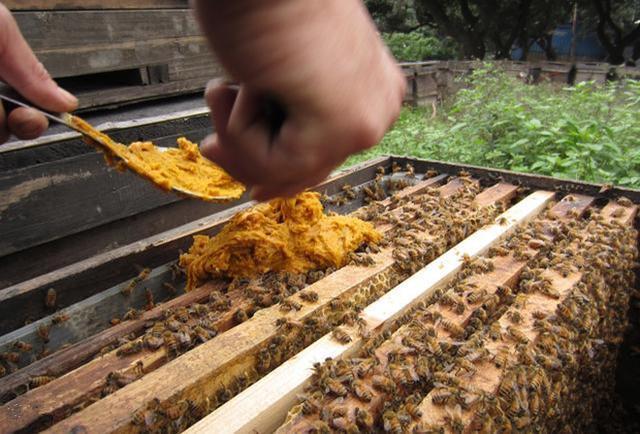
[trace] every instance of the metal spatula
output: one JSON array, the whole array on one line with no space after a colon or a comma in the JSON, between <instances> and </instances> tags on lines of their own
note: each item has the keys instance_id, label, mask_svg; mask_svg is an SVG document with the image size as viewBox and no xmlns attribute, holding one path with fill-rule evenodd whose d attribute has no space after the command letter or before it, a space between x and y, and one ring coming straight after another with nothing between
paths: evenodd
<instances>
[{"instance_id":1,"label":"metal spatula","mask_svg":"<svg viewBox=\"0 0 640 434\"><path fill-rule=\"evenodd\" d=\"M88 137L110 155L114 155L113 148L107 143L108 137L94 128L88 123L82 119L68 113L52 113L37 107L24 98L11 88L0 83L0 99L7 103L5 108L9 111L12 107L10 105L34 109L50 120L64 125ZM178 186L172 186L172 190L178 193L186 196L209 201L223 201L235 199L237 197L217 196L211 196L201 192L196 192L184 189ZM119 158L127 167L131 168L130 163L125 155L116 153L115 156ZM147 177L135 170L131 170L135 173L152 182L154 182L151 178ZM156 147L159 151L164 152L171 148Z\"/></svg>"}]
</instances>

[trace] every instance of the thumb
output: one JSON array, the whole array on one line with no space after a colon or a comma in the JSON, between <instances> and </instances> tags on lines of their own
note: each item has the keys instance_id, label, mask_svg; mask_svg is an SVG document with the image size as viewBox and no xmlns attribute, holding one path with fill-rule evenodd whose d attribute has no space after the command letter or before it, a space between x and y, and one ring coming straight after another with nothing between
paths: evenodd
<instances>
[{"instance_id":1,"label":"thumb","mask_svg":"<svg viewBox=\"0 0 640 434\"><path fill-rule=\"evenodd\" d=\"M40 107L44 109L56 112L64 112L74 110L77 106L78 101L74 96L59 87L50 76L44 67L37 59L20 32L15 20L7 8L0 3L0 78L10 85L24 97Z\"/></svg>"}]
</instances>

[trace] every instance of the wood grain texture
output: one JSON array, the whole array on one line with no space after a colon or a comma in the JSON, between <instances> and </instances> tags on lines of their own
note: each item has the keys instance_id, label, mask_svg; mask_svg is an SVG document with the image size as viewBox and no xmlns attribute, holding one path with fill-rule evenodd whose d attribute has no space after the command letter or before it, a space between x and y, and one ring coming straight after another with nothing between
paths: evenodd
<instances>
[{"instance_id":1,"label":"wood grain texture","mask_svg":"<svg viewBox=\"0 0 640 434\"><path fill-rule=\"evenodd\" d=\"M58 10L34 13L28 12L17 12L13 14L23 35L36 54L42 52L65 48L73 48L103 46L125 42L136 42L174 37L179 38L199 36L201 33L191 10L187 9L175 10L159 10L147 9L138 11L122 10L87 10L70 11Z\"/></svg>"},{"instance_id":2,"label":"wood grain texture","mask_svg":"<svg viewBox=\"0 0 640 434\"><path fill-rule=\"evenodd\" d=\"M187 8L189 4L187 0L4 0L3 3L11 10L63 10L86 9L150 9L173 8Z\"/></svg>"},{"instance_id":3,"label":"wood grain texture","mask_svg":"<svg viewBox=\"0 0 640 434\"><path fill-rule=\"evenodd\" d=\"M164 38L135 41L127 41L109 44L86 46L81 45L72 48L68 47L37 52L37 56L53 77L68 77L110 71L120 70L155 64L169 63L208 52L207 41L201 36L191 36L178 38L169 36Z\"/></svg>"},{"instance_id":4,"label":"wood grain texture","mask_svg":"<svg viewBox=\"0 0 640 434\"><path fill-rule=\"evenodd\" d=\"M282 423L287 411L295 402L296 396L311 377L313 363L324 361L326 357L336 358L347 357L355 353L364 341L356 329L345 328L353 340L347 344L340 344L328 334L291 359L188 430L191 434L215 431L222 433L272 432ZM464 255L474 257L485 251L493 244L513 231L519 225L538 214L553 197L553 192L538 192L534 193L505 212L506 224L492 224L479 230L364 309L362 317L366 319L368 327L373 332L382 331L419 301L424 299L452 278L462 265Z\"/></svg>"}]
</instances>

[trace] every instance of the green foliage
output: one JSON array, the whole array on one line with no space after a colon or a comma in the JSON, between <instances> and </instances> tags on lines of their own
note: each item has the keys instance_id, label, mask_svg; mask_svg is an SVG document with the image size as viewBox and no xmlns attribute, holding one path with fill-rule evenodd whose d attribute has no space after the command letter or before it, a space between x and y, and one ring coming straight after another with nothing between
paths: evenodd
<instances>
[{"instance_id":1,"label":"green foliage","mask_svg":"<svg viewBox=\"0 0 640 434\"><path fill-rule=\"evenodd\" d=\"M526 172L533 172L556 177L640 187L640 82L636 81L598 86L592 83L583 83L569 88L559 89L550 85L526 85L488 66L473 73L468 87L460 91L446 110L432 119L430 111L405 109L394 127L385 137L378 147L351 158L349 164L380 154L408 155L432 159L494 167Z\"/></svg>"},{"instance_id":2,"label":"green foliage","mask_svg":"<svg viewBox=\"0 0 640 434\"><path fill-rule=\"evenodd\" d=\"M432 59L450 59L455 57L455 49L454 44L450 38L441 38L436 36L426 35L422 32L418 31L414 31L409 33L386 33L382 35L385 42L397 60L406 62L427 60Z\"/></svg>"}]
</instances>

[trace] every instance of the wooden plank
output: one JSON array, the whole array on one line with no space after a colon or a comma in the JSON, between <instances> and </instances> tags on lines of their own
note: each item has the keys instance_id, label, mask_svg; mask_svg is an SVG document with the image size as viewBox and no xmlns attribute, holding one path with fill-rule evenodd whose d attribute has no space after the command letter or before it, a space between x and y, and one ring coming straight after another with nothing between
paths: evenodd
<instances>
[{"instance_id":1,"label":"wooden plank","mask_svg":"<svg viewBox=\"0 0 640 434\"><path fill-rule=\"evenodd\" d=\"M147 9L138 11L122 10L82 10L72 11L58 10L34 13L30 12L17 12L13 14L23 35L36 54L57 49L72 49L82 47L100 47L125 42L161 39L172 37L177 38L200 36L201 32L190 9L167 10Z\"/></svg>"},{"instance_id":2,"label":"wooden plank","mask_svg":"<svg viewBox=\"0 0 640 434\"><path fill-rule=\"evenodd\" d=\"M130 282L129 280L90 297L65 309L60 310L51 315L31 323L10 333L0 336L0 352L13 351L12 344L18 340L32 345L34 349L45 349L52 353L67 345L73 344L83 339L99 333L110 326L110 321L115 318L121 319L126 312L132 308L142 312L148 307L147 293L151 294L154 303L160 303L183 293L184 279L173 281L171 266L166 265L150 271L149 276L132 290L129 295L123 295ZM40 326L49 327L49 340L45 345L37 333ZM23 359L19 366L32 362L29 358L35 356L35 352L23 353ZM58 325L53 325L52 318L64 314L68 319ZM175 291L162 284L173 282Z\"/></svg>"},{"instance_id":3,"label":"wooden plank","mask_svg":"<svg viewBox=\"0 0 640 434\"><path fill-rule=\"evenodd\" d=\"M122 172L108 166L101 154L88 154L52 163L41 165L0 176L0 230L3 234L0 244L0 257L17 251L86 230L94 227L181 200L180 196L162 191L130 171Z\"/></svg>"},{"instance_id":4,"label":"wooden plank","mask_svg":"<svg viewBox=\"0 0 640 434\"><path fill-rule=\"evenodd\" d=\"M39 360L16 372L0 379L0 402L6 397L13 398L14 391L28 383L31 378L45 375L60 376L77 367L87 362L104 348L115 343L120 339L129 334L139 334L144 328L147 321L155 321L162 318L166 310L201 302L206 299L211 291L220 287L210 284L206 284L194 290L173 299L143 313L139 319L122 322L95 335L90 338L64 348Z\"/></svg>"},{"instance_id":5,"label":"wooden plank","mask_svg":"<svg viewBox=\"0 0 640 434\"><path fill-rule=\"evenodd\" d=\"M79 363L87 360L98 352L102 348L133 332L138 333L142 331L146 322L156 318L145 314L142 319L122 324L91 336L91 338L62 351L52 354L45 359L32 364L13 374L0 379L0 396L7 394L12 390L23 384L31 377L42 375L52 375L59 376L79 366ZM114 296L118 299L118 287L99 294L91 299L85 300L73 306L66 312L75 311L79 317L79 321L88 317L87 307L93 311L92 304L99 308L106 298ZM211 288L207 285L205 290L199 289L180 296L169 303L164 304L154 311L158 314L164 309L174 306L185 306L192 303L199 303L207 298ZM439 184L447 175L439 175L400 191L399 198L423 192L427 188ZM51 322L51 316L10 334L0 338L0 351L3 340L9 342L19 338L42 322L47 323ZM113 311L109 315L91 316L91 320L99 320L104 323L114 316ZM158 275L157 280L162 281L162 270L167 267L163 267L159 270L153 270L151 280L154 274ZM381 205L395 209L390 200L381 201ZM108 309L113 309L112 303L108 303ZM121 309L119 316L123 314L125 309ZM82 324L75 327L81 328Z\"/></svg>"},{"instance_id":6,"label":"wooden plank","mask_svg":"<svg viewBox=\"0 0 640 434\"><path fill-rule=\"evenodd\" d=\"M142 137L149 138L161 137L169 133L179 133L176 127L177 123L182 131L207 127L211 127L209 107L204 106L196 108L169 113L158 116L145 117L116 122L105 122L94 126L97 130L107 133L115 140L126 143L138 140ZM77 139L80 143L82 135L76 132L67 132L45 136L32 140L10 142L0 147L0 155L14 153L37 147L55 144L59 142L69 147L68 140Z\"/></svg>"},{"instance_id":7,"label":"wooden plank","mask_svg":"<svg viewBox=\"0 0 640 434\"><path fill-rule=\"evenodd\" d=\"M104 380L108 373L117 370L127 373L141 361L146 373L168 362L169 358L165 348L162 347L155 351L144 350L140 353L124 357L120 356L114 351L69 373L61 380L52 382L34 391L21 396L10 403L9 408L21 408L20 426L33 428L39 423L43 414L58 415L80 404L99 392L104 385ZM244 290L238 290L236 294L228 293L232 303L231 307L215 321L215 327L220 333L234 326L236 322L233 317L236 310L241 307L246 311L254 310L256 306L249 306ZM437 177L422 182L397 194L409 197L439 183L442 177ZM47 364L38 366L39 371L35 371L29 367L25 369L32 375L45 369L49 366L55 369L57 373L63 374L55 364L52 356ZM443 191L452 194L464 184L458 181L454 181L445 186ZM18 379L0 379L0 391L7 388L5 384L15 387ZM59 360L60 364L69 366L68 354L63 354L64 358ZM95 348L94 340L104 341L93 336L88 346ZM395 209L393 201L385 200L384 204ZM25 378L26 372L19 372L13 377ZM76 360L81 352L81 347L75 347ZM108 330L108 335L112 341L116 336ZM198 300L208 296L208 290ZM59 399L51 399L52 396L64 396ZM19 425L14 425L14 429L18 429ZM145 323L139 322L140 328ZM190 293L182 297L190 297ZM219 287L226 286L220 283Z\"/></svg>"},{"instance_id":8,"label":"wooden plank","mask_svg":"<svg viewBox=\"0 0 640 434\"><path fill-rule=\"evenodd\" d=\"M163 401L179 394L182 398L208 396L220 387L220 381L227 382L230 376L251 368L258 350L279 332L272 319L277 318L278 305L259 311L249 320L186 353L175 360L148 374L139 381L121 389L112 395L94 404L86 410L68 418L52 428L55 433L65 431L78 424L86 425L90 431L101 432L112 432L121 429L130 429L131 417L131 408L136 409L154 395ZM300 321L322 314L324 306L328 307L331 301L337 297L346 298L357 294L364 282L366 291L370 291L369 285L381 285L376 277L386 270L391 271L394 263L390 250L386 249L373 256L375 264L371 267L346 266L308 287L318 294L318 302L314 304L305 303L297 293L290 299L303 301L301 310L289 314L290 319ZM110 420L102 419L99 415L107 408L111 415ZM181 372L179 382L172 372L186 368L189 372ZM129 408L125 408L118 403L114 409L114 402L128 402ZM162 384L156 380L163 377ZM171 379L175 378L175 385ZM202 366L203 361L207 367Z\"/></svg>"},{"instance_id":9,"label":"wooden plank","mask_svg":"<svg viewBox=\"0 0 640 434\"><path fill-rule=\"evenodd\" d=\"M486 300L493 298L499 286L514 288L524 267L542 253L542 248L559 236L560 220L570 220L584 213L593 201L592 197L582 196L580 197L567 197L553 207L549 213L535 219L532 225L534 235L529 232L521 237L517 235L505 243L509 245L518 240L530 236L543 243L526 246L517 258L510 252L505 255L485 257L482 263L487 265L488 271L476 270L466 277L458 280L436 302L414 313L410 324L402 326L376 348L374 353L369 360L374 361L372 370L358 379L363 384L372 384L372 378L376 375L386 376L392 364L390 354L403 354L402 365L415 369L420 352L405 344L405 339L415 339L414 333L419 329L418 325L426 327L433 326L434 333L432 342L420 339L422 345L442 345L443 342L452 345L465 340L462 336L452 335L449 331L452 326L465 331L478 308L482 307L488 316L492 316L502 303L509 302L509 298L503 298L492 308L486 304ZM396 386L393 392L375 389L370 390L371 399L365 403L351 392L344 396L340 406L346 411L343 417L345 422L356 423L356 407L369 413L376 420L382 419L384 402L406 398L415 390L410 386L404 387L396 377L390 377ZM318 420L319 414L315 413L311 415L300 414L290 417L278 432L302 432ZM431 356L427 362L431 375L441 372L446 364L430 353L425 353ZM443 300L459 300L465 310L457 311L455 306L441 302ZM328 396L317 403L323 408L330 405L336 397ZM484 296L473 299L469 296L484 293ZM437 317L441 320L432 325L432 319ZM449 330L442 327L446 320ZM427 385L421 385L424 392ZM358 358L357 363L364 359ZM506 248L504 244L499 248Z\"/></svg>"},{"instance_id":10,"label":"wooden plank","mask_svg":"<svg viewBox=\"0 0 640 434\"><path fill-rule=\"evenodd\" d=\"M77 94L79 101L79 109L108 108L118 107L122 105L180 95L185 95L199 93L204 90L208 81L214 78L219 78L224 76L220 69L220 66L214 63L208 74L198 74L193 78L180 79L163 83L140 86L125 86L81 92Z\"/></svg>"},{"instance_id":11,"label":"wooden plank","mask_svg":"<svg viewBox=\"0 0 640 434\"><path fill-rule=\"evenodd\" d=\"M53 77L58 78L129 69L154 64L168 63L181 60L193 56L198 56L208 52L209 48L206 39L202 36L187 36L185 37L170 37L133 41L126 41L109 44L86 46L79 46L38 51L37 56Z\"/></svg>"},{"instance_id":12,"label":"wooden plank","mask_svg":"<svg viewBox=\"0 0 640 434\"><path fill-rule=\"evenodd\" d=\"M149 8L153 9L168 8L184 8L188 7L188 0L3 0L4 5L11 10L46 10L91 9L145 9Z\"/></svg>"},{"instance_id":13,"label":"wooden plank","mask_svg":"<svg viewBox=\"0 0 640 434\"><path fill-rule=\"evenodd\" d=\"M541 332L534 325L535 317L532 312L540 312L547 316L554 314L558 306L571 294L573 289L581 280L583 273L574 265L573 260L568 258L566 264L568 268L567 274L563 275L551 266L542 272L542 277L551 281L551 289L557 294L553 297L534 291L525 293L518 303L510 309L518 312L521 316L521 322L516 325L509 319L509 312L501 316L496 323L500 331L497 340L492 339L486 333L482 335L482 348L488 351L489 357L476 364L477 371L471 377L468 372L452 371L453 375L459 378L466 389L497 395L498 387L508 366L517 363L517 353L511 348L515 346L513 339L509 337L508 328L514 327L526 337L528 346L532 346ZM433 401L434 392L430 392L422 401L419 407L423 415L420 421L427 426L443 426L447 432L453 432L445 421L448 414L445 406L435 405ZM626 207L610 202L601 212L606 222L616 221L622 225L632 225L637 212L637 206ZM591 221L582 232L575 235L569 246L562 246L563 251L583 248L583 242L593 234L589 229L599 224L595 221ZM483 414L477 403L461 411L458 417L462 424L468 427L478 410ZM504 347L509 349L504 355L504 363L494 363ZM415 426L414 422L408 427L409 431Z\"/></svg>"},{"instance_id":14,"label":"wooden plank","mask_svg":"<svg viewBox=\"0 0 640 434\"><path fill-rule=\"evenodd\" d=\"M327 357L336 358L346 357L358 351L364 342L356 328L345 328L353 340L346 344L340 344L328 334L269 374L187 431L192 434L215 431L220 433L267 432L272 432L281 424L288 409L295 403L296 395L301 392L305 384L311 377L313 363L324 361ZM554 193L537 191L503 213L506 224L496 223L482 228L364 309L361 316L366 320L369 329L377 332L382 331L421 300L426 298L452 278L462 266L464 256L475 257L512 232L521 224L538 214L553 197Z\"/></svg>"},{"instance_id":15,"label":"wooden plank","mask_svg":"<svg viewBox=\"0 0 640 434\"><path fill-rule=\"evenodd\" d=\"M180 246L189 245L192 236L196 234L216 232L231 216L250 204L242 204L194 222L95 256L9 287L0 291L0 333L4 334L24 325L26 318L36 319L46 315L43 304L28 302L34 299L43 299L48 288L54 287L58 292L60 306L67 306L79 300L132 277L140 271L135 266L154 267L174 259ZM317 190L333 194L339 190L346 181L354 185L373 179L377 166L388 164L388 158L380 157L355 166L344 172L336 174L316 187Z\"/></svg>"}]
</instances>

